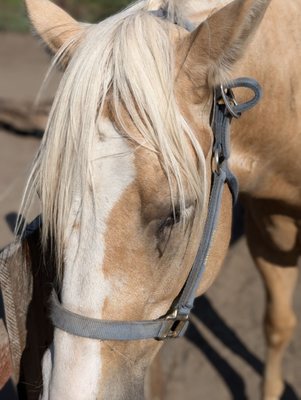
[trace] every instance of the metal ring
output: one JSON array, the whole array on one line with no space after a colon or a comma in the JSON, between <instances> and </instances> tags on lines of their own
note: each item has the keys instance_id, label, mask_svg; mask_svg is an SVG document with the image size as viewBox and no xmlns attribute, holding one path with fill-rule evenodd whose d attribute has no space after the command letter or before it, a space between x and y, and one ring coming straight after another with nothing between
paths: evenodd
<instances>
[{"instance_id":1,"label":"metal ring","mask_svg":"<svg viewBox=\"0 0 301 400\"><path fill-rule=\"evenodd\" d=\"M232 90L230 89L225 88L224 85L220 85L221 93L223 100L228 111L231 115L233 117L237 119L240 118L240 114L235 112L232 104L230 103L229 98L226 92L226 90L230 90L230 94L231 96L230 98L234 105L234 107L238 105L238 103L236 102L234 94Z\"/></svg>"},{"instance_id":2,"label":"metal ring","mask_svg":"<svg viewBox=\"0 0 301 400\"><path fill-rule=\"evenodd\" d=\"M215 173L220 174L220 155L218 150L217 148L214 152L212 159L212 171Z\"/></svg>"}]
</instances>

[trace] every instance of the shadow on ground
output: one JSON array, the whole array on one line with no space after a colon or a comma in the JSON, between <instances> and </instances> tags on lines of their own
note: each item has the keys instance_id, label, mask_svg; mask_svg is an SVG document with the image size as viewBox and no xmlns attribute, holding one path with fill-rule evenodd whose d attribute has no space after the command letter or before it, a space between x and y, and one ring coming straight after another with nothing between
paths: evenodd
<instances>
[{"instance_id":1,"label":"shadow on ground","mask_svg":"<svg viewBox=\"0 0 301 400\"><path fill-rule=\"evenodd\" d=\"M250 351L234 330L226 324L224 320L214 308L207 297L203 296L195 301L194 316L227 348L234 354L239 357L253 369L258 375L263 376L264 363L255 355ZM189 328L185 336L192 343L201 351L207 360L213 366L227 386L233 400L247 400L246 385L241 375L230 365L228 361L219 354L196 328L192 323ZM293 388L287 383L281 400L300 400Z\"/></svg>"}]
</instances>

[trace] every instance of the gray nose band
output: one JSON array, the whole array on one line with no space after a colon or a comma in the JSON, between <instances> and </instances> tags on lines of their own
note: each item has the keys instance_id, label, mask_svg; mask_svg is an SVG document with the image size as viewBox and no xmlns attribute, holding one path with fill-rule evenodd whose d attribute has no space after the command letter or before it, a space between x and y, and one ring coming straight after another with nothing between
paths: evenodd
<instances>
[{"instance_id":1,"label":"gray nose band","mask_svg":"<svg viewBox=\"0 0 301 400\"><path fill-rule=\"evenodd\" d=\"M51 299L52 307L52 311L51 316L54 326L58 327L62 330L77 336L89 338L91 339L121 341L150 339L157 338L163 338L166 332L168 332L170 327L170 320L164 318L151 321L108 321L89 318L76 314L63 308L59 302L57 295L53 290Z\"/></svg>"},{"instance_id":2,"label":"gray nose band","mask_svg":"<svg viewBox=\"0 0 301 400\"><path fill-rule=\"evenodd\" d=\"M183 335L187 328L190 314L198 288L206 268L206 262L219 217L223 192L226 182L232 193L235 202L238 192L238 183L228 167L228 160L230 156L230 125L233 115L239 117L242 113L255 106L261 97L262 93L260 86L256 81L249 78L241 78L232 82L226 87L217 88L214 93L212 128L214 135L214 141L212 158L215 164L212 173L212 184L208 207L208 211L202 239L193 265L186 281L178 297L173 303L171 310L164 316L156 320L148 321L108 321L89 318L72 312L66 309L61 305L55 292L53 292L51 301L52 309L51 318L55 327L76 336L100 340L116 340L121 341L151 339L163 340L169 338L175 338ZM254 93L254 97L246 103L238 105L235 101L234 95L231 89L244 87L249 89Z\"/></svg>"}]
</instances>

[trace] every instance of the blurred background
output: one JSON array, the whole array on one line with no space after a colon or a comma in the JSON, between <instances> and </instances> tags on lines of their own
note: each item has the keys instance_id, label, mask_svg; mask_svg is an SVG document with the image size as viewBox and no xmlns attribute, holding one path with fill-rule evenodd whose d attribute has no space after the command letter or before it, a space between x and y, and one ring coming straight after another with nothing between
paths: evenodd
<instances>
[{"instance_id":1,"label":"blurred background","mask_svg":"<svg viewBox=\"0 0 301 400\"><path fill-rule=\"evenodd\" d=\"M242 212L238 209L233 242L221 274L206 296L198 300L193 323L185 338L168 342L163 348L159 356L161 363L156 364L155 379L152 383L157 392L156 397L148 400L197 400L201 399L218 400L256 400L260 398L260 385L263 373L265 348L262 325L264 313L264 292L260 278L250 257L243 234ZM41 102L37 109L33 109L33 104L51 61L40 43L32 37L22 1L18 0L0 0L0 249L13 241L13 230L24 186L33 157L38 148L54 94L61 75L57 71L43 95ZM56 2L78 19L87 22L99 21L130 3L125 0L57 0ZM286 391L283 400L299 400L301 395L301 332L300 323L294 339L288 350L285 360ZM0 400L11 400L15 399L13 386L9 384L0 393ZM301 295L296 300L296 308L301 311ZM301 282L296 292L300 294Z\"/></svg>"},{"instance_id":2,"label":"blurred background","mask_svg":"<svg viewBox=\"0 0 301 400\"><path fill-rule=\"evenodd\" d=\"M70 11L74 17L84 22L96 22L116 12L130 3L128 0L86 0L82 1L78 0L56 0L54 2L63 8ZM20 32L28 31L28 23L25 15L23 2L20 0L1 0L0 3L1 7L0 18L0 30L12 30Z\"/></svg>"}]
</instances>

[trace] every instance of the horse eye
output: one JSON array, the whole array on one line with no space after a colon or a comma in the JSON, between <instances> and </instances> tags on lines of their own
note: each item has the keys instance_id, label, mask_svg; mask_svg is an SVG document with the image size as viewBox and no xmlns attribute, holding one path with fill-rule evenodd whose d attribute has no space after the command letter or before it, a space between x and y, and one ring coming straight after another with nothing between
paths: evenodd
<instances>
[{"instance_id":1,"label":"horse eye","mask_svg":"<svg viewBox=\"0 0 301 400\"><path fill-rule=\"evenodd\" d=\"M170 214L162 223L160 227L160 231L163 231L165 227L166 228L169 228L179 223L181 219L181 214L179 209L175 209L175 211Z\"/></svg>"}]
</instances>

